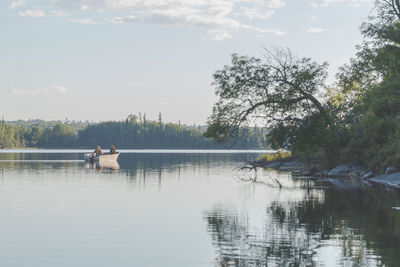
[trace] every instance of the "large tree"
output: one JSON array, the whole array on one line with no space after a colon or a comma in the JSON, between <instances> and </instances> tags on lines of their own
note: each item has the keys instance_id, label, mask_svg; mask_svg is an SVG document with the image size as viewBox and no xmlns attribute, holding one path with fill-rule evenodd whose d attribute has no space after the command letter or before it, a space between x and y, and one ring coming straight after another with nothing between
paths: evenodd
<instances>
[{"instance_id":1,"label":"large tree","mask_svg":"<svg viewBox=\"0 0 400 267\"><path fill-rule=\"evenodd\" d=\"M355 161L377 170L381 170L390 165L399 165L400 155L400 47L400 0L381 0L376 2L374 10L376 14L369 17L368 21L362 24L361 30L364 40L362 44L358 46L358 51L355 57L339 71L338 77L340 92L343 97L350 100L346 112L347 120L350 122L348 126L348 136L346 142L346 148L342 154L346 161Z\"/></svg>"},{"instance_id":2,"label":"large tree","mask_svg":"<svg viewBox=\"0 0 400 267\"><path fill-rule=\"evenodd\" d=\"M342 67L338 75L339 85L342 89L342 94L347 94L354 97L354 101L364 106L359 112L364 113L369 110L375 113L379 116L392 116L396 114L400 114L400 96L397 92L400 79L400 0L378 0L375 7L376 15L369 17L368 21L362 24L361 31L365 41L357 47L358 51L355 58L351 59L349 64Z\"/></svg>"},{"instance_id":3,"label":"large tree","mask_svg":"<svg viewBox=\"0 0 400 267\"><path fill-rule=\"evenodd\" d=\"M325 87L327 63L318 64L309 58L297 58L287 49L267 49L263 60L252 57L232 55L232 62L214 74L214 84L216 88L216 94L219 98L208 121L209 127L206 135L220 141L226 140L237 134L240 128L252 123L261 123L270 129L287 133L292 129L311 124L311 120L317 118L320 123L318 127L328 129L338 138L339 134L328 108L318 96ZM285 140L283 138L279 143L283 144Z\"/></svg>"}]
</instances>

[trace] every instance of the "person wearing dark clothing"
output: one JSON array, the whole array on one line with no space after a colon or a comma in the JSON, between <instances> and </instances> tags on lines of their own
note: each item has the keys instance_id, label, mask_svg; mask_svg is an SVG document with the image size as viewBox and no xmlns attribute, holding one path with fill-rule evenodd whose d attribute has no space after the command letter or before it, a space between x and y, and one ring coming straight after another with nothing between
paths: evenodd
<instances>
[{"instance_id":1,"label":"person wearing dark clothing","mask_svg":"<svg viewBox=\"0 0 400 267\"><path fill-rule=\"evenodd\" d=\"M117 152L116 153L116 148L113 144L110 149L110 154L116 154Z\"/></svg>"},{"instance_id":2,"label":"person wearing dark clothing","mask_svg":"<svg viewBox=\"0 0 400 267\"><path fill-rule=\"evenodd\" d=\"M102 155L103 153L100 147L101 146L97 146L97 147L93 154L94 158L96 155Z\"/></svg>"}]
</instances>

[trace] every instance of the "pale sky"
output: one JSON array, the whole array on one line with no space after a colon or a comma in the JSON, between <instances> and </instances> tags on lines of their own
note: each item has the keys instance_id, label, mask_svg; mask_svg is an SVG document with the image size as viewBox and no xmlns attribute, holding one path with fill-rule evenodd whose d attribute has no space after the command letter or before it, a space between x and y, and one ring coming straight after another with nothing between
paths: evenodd
<instances>
[{"instance_id":1,"label":"pale sky","mask_svg":"<svg viewBox=\"0 0 400 267\"><path fill-rule=\"evenodd\" d=\"M204 124L216 99L212 82L212 74L230 62L231 53L262 57L264 47L288 47L297 55L310 57L319 62L330 62L331 82L337 68L355 54L355 45L361 42L359 27L373 11L373 0L20 0L14 1L0 0L0 114L7 120L35 118L54 120L60 119L100 121L125 119L129 114L146 113L148 118L157 119L158 113L162 112L164 121Z\"/></svg>"}]
</instances>

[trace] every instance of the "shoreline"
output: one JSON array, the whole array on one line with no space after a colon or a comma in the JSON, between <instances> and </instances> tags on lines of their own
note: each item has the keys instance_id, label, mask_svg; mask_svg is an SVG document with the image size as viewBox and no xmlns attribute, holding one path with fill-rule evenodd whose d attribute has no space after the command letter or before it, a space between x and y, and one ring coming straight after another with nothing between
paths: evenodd
<instances>
[{"instance_id":1,"label":"shoreline","mask_svg":"<svg viewBox=\"0 0 400 267\"><path fill-rule=\"evenodd\" d=\"M317 179L321 181L325 181L340 189L351 190L363 190L377 186L383 186L387 189L391 189L400 190L400 169L392 166L387 167L385 173L375 173L363 166L350 164L344 164L338 165L332 168L317 169L315 166L311 167L303 161L298 159L289 157L290 158L277 159L269 161L258 160L248 163L244 168L252 169L263 168L267 168L284 172L291 172L294 177L310 179Z\"/></svg>"}]
</instances>

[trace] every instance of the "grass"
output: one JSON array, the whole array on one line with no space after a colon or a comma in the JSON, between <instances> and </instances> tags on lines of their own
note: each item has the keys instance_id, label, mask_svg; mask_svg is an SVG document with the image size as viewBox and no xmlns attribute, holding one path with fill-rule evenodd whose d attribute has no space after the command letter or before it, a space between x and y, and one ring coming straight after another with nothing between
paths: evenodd
<instances>
[{"instance_id":1,"label":"grass","mask_svg":"<svg viewBox=\"0 0 400 267\"><path fill-rule=\"evenodd\" d=\"M288 151L280 150L279 150L275 153L271 153L262 155L261 160L261 161L268 162L278 160L282 160L287 159L292 157L292 153Z\"/></svg>"}]
</instances>

